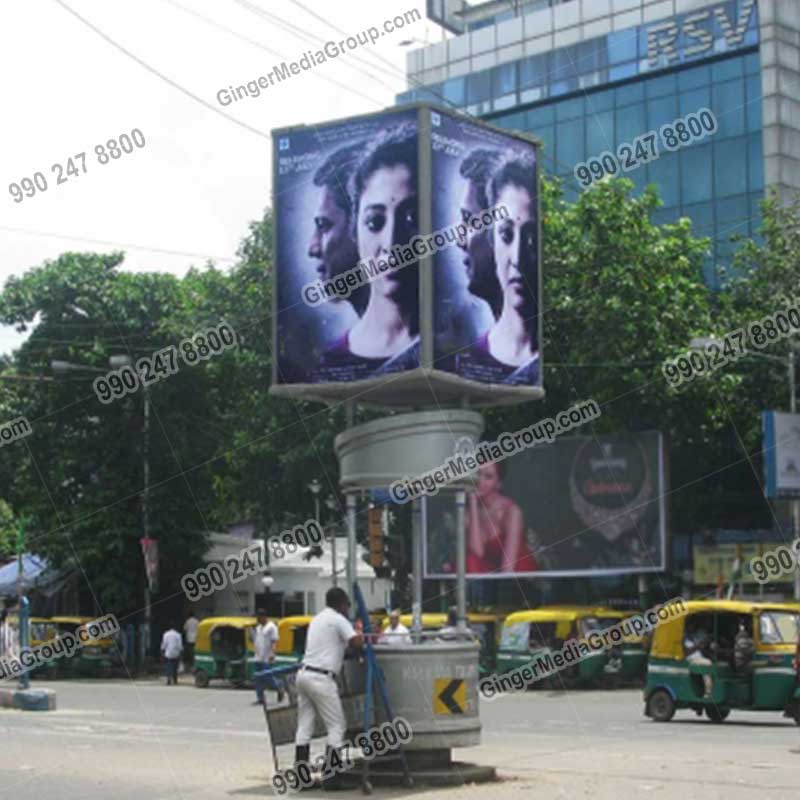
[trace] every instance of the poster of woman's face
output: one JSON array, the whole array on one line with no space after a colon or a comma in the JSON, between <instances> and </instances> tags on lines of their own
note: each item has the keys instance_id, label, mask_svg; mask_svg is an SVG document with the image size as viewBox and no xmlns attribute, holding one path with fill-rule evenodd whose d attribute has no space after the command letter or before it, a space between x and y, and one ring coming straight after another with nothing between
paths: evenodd
<instances>
[{"instance_id":1,"label":"poster of woman's face","mask_svg":"<svg viewBox=\"0 0 800 800\"><path fill-rule=\"evenodd\" d=\"M465 523L467 576L484 578L607 575L660 571L664 570L667 536L665 456L661 433L650 431L625 434L565 437L480 467L466 496ZM454 491L442 492L426 499L425 576L431 578L454 577L456 569L456 511Z\"/></svg>"},{"instance_id":2,"label":"poster of woman's face","mask_svg":"<svg viewBox=\"0 0 800 800\"><path fill-rule=\"evenodd\" d=\"M279 384L352 382L419 367L419 272L416 262L397 270L385 268L395 252L418 234L417 111L410 110L276 133L274 137L277 313L277 368Z\"/></svg>"},{"instance_id":3,"label":"poster of woman's face","mask_svg":"<svg viewBox=\"0 0 800 800\"><path fill-rule=\"evenodd\" d=\"M533 144L443 113L432 112L433 230L438 230L462 221L467 232L458 239L457 246L439 251L434 257L434 367L482 383L541 386L539 301L538 178L536 149Z\"/></svg>"}]
</instances>

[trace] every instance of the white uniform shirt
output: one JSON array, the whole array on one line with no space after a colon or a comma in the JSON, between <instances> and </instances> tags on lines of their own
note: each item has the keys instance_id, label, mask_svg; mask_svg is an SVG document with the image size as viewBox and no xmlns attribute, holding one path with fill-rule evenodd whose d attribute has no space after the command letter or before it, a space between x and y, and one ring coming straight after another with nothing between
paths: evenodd
<instances>
[{"instance_id":1,"label":"white uniform shirt","mask_svg":"<svg viewBox=\"0 0 800 800\"><path fill-rule=\"evenodd\" d=\"M10 658L18 656L18 636L15 628L7 620L0 624L0 655Z\"/></svg>"},{"instance_id":2,"label":"white uniform shirt","mask_svg":"<svg viewBox=\"0 0 800 800\"><path fill-rule=\"evenodd\" d=\"M182 639L180 634L174 629L169 629L164 633L162 638L161 649L167 659L175 659L179 657L183 649Z\"/></svg>"},{"instance_id":3,"label":"white uniform shirt","mask_svg":"<svg viewBox=\"0 0 800 800\"><path fill-rule=\"evenodd\" d=\"M196 644L197 632L199 625L199 621L193 616L186 620L183 627L185 635L186 642L190 644Z\"/></svg>"},{"instance_id":4,"label":"white uniform shirt","mask_svg":"<svg viewBox=\"0 0 800 800\"><path fill-rule=\"evenodd\" d=\"M270 621L262 625L257 625L253 633L253 637L257 662L268 662L272 656L274 651L274 646L278 639L278 629L274 622Z\"/></svg>"},{"instance_id":5,"label":"white uniform shirt","mask_svg":"<svg viewBox=\"0 0 800 800\"><path fill-rule=\"evenodd\" d=\"M391 624L384 629L382 643L389 645L394 645L401 646L410 645L412 642L409 630L402 623L398 623L397 627L392 629Z\"/></svg>"},{"instance_id":6,"label":"white uniform shirt","mask_svg":"<svg viewBox=\"0 0 800 800\"><path fill-rule=\"evenodd\" d=\"M310 666L330 671L337 675L340 671L348 641L357 634L348 619L330 607L327 607L313 618L308 628L305 653L303 663Z\"/></svg>"}]
</instances>

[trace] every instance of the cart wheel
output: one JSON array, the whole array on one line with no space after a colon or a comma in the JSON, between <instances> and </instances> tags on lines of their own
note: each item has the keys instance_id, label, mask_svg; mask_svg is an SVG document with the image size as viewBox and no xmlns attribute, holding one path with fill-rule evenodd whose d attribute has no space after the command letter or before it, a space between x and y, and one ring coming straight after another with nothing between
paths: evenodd
<instances>
[{"instance_id":1,"label":"cart wheel","mask_svg":"<svg viewBox=\"0 0 800 800\"><path fill-rule=\"evenodd\" d=\"M710 705L705 708L705 712L708 718L712 723L719 724L723 722L728 716L730 712L730 709L717 706Z\"/></svg>"},{"instance_id":2,"label":"cart wheel","mask_svg":"<svg viewBox=\"0 0 800 800\"><path fill-rule=\"evenodd\" d=\"M201 670L197 670L195 673L195 686L199 688L204 688L208 687L209 683L209 676L205 671Z\"/></svg>"},{"instance_id":3,"label":"cart wheel","mask_svg":"<svg viewBox=\"0 0 800 800\"><path fill-rule=\"evenodd\" d=\"M373 787L370 781L364 781L362 784L362 794L367 795L371 795L373 792Z\"/></svg>"},{"instance_id":4,"label":"cart wheel","mask_svg":"<svg viewBox=\"0 0 800 800\"><path fill-rule=\"evenodd\" d=\"M676 709L675 704L669 692L664 689L658 689L651 694L647 702L647 713L654 721L661 722L667 722L671 720L674 715Z\"/></svg>"}]
</instances>

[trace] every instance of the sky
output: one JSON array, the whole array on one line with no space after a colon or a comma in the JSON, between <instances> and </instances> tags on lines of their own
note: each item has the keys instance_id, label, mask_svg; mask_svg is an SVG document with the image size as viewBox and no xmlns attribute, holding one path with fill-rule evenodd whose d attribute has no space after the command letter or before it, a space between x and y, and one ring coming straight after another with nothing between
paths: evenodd
<instances>
[{"instance_id":1,"label":"sky","mask_svg":"<svg viewBox=\"0 0 800 800\"><path fill-rule=\"evenodd\" d=\"M123 270L181 273L211 257L221 268L232 263L249 221L260 218L271 197L270 129L370 112L392 105L396 94L406 89L405 66L407 51L441 39L442 31L425 17L424 0L336 0L137 0L15 0L0 7L0 63L3 76L4 121L0 165L0 284L66 251L126 251ZM223 107L216 98L219 90L257 79L283 60L296 61L309 49L317 51L329 40L339 41L416 8L420 20L269 88L257 98L247 97ZM146 145L103 165L98 162L95 146L138 128ZM39 171L47 180L47 189L16 203L8 187ZM9 352L24 339L13 328L0 326L0 353ZM58 174L71 157L85 151L85 174L75 158L78 175Z\"/></svg>"}]
</instances>

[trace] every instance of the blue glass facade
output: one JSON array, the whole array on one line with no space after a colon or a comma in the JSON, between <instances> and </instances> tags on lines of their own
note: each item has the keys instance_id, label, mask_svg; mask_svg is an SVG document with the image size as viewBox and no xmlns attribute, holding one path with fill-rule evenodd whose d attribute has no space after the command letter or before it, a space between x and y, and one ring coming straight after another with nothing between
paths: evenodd
<instances>
[{"instance_id":1,"label":"blue glass facade","mask_svg":"<svg viewBox=\"0 0 800 800\"><path fill-rule=\"evenodd\" d=\"M662 151L660 158L625 175L640 189L649 183L657 184L664 205L654 216L656 223L671 222L684 215L692 219L697 235L712 237L712 248L705 268L708 285L716 286L713 264L727 264L734 246L729 239L734 234L753 236L760 225L759 202L763 196L762 107L757 12L743 20L741 2L718 3L734 26L741 24L740 36L732 39L717 23L709 30L714 43L702 52L686 56L686 50L697 50L696 41L679 32L672 50L653 47L652 25L629 29L405 93L399 101L418 100L452 104L506 128L529 131L543 140L544 169L563 178L567 199L574 199L581 188L573 173L576 164L648 132L704 107L712 109L718 121L717 133L672 153Z\"/></svg>"}]
</instances>

